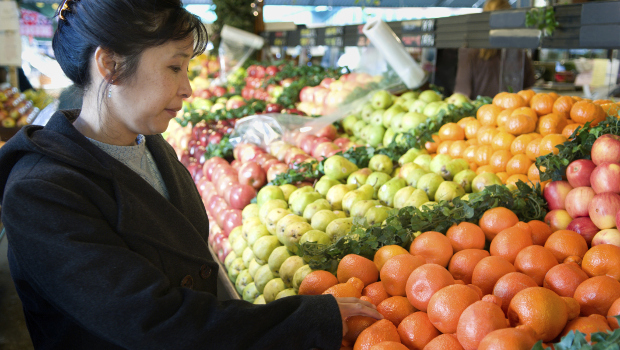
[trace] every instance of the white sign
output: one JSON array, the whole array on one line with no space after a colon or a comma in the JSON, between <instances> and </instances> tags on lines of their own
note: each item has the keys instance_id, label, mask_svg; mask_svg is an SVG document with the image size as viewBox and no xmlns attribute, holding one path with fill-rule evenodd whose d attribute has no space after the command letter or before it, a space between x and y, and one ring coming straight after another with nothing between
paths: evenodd
<instances>
[{"instance_id":1,"label":"white sign","mask_svg":"<svg viewBox=\"0 0 620 350\"><path fill-rule=\"evenodd\" d=\"M0 1L0 31L9 30L19 30L19 12L16 1Z\"/></svg>"},{"instance_id":2,"label":"white sign","mask_svg":"<svg viewBox=\"0 0 620 350\"><path fill-rule=\"evenodd\" d=\"M0 31L0 65L11 66L22 66L21 53L21 37L18 31Z\"/></svg>"}]
</instances>

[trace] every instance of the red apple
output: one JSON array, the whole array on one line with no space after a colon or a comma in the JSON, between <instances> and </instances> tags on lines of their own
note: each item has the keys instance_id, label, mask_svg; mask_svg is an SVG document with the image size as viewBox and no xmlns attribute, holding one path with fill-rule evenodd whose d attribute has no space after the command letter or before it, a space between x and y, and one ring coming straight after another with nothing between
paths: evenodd
<instances>
[{"instance_id":1,"label":"red apple","mask_svg":"<svg viewBox=\"0 0 620 350\"><path fill-rule=\"evenodd\" d=\"M234 169L238 171L240 167L243 163L240 160L236 159L234 160L229 164L234 168Z\"/></svg>"},{"instance_id":2,"label":"red apple","mask_svg":"<svg viewBox=\"0 0 620 350\"><path fill-rule=\"evenodd\" d=\"M240 155L241 151L245 149L245 147L250 146L250 144L244 143L240 143L236 145L233 150L233 155L234 159L240 159Z\"/></svg>"},{"instance_id":3,"label":"red apple","mask_svg":"<svg viewBox=\"0 0 620 350\"><path fill-rule=\"evenodd\" d=\"M290 164L293 157L297 155L308 155L301 149L296 147L292 147L285 153L283 161L287 164Z\"/></svg>"},{"instance_id":4,"label":"red apple","mask_svg":"<svg viewBox=\"0 0 620 350\"><path fill-rule=\"evenodd\" d=\"M223 233L224 232L217 232L219 233L213 235L209 235L208 241L213 250L216 251L220 248L222 241L226 238Z\"/></svg>"},{"instance_id":5,"label":"red apple","mask_svg":"<svg viewBox=\"0 0 620 350\"><path fill-rule=\"evenodd\" d=\"M276 158L268 153L261 153L256 157L254 161L261 166L268 160L270 159L274 159Z\"/></svg>"},{"instance_id":6,"label":"red apple","mask_svg":"<svg viewBox=\"0 0 620 350\"><path fill-rule=\"evenodd\" d=\"M239 160L243 163L250 162L248 161L252 161L260 154L265 152L259 147L255 145L253 145L246 147L240 152L240 156Z\"/></svg>"},{"instance_id":7,"label":"red apple","mask_svg":"<svg viewBox=\"0 0 620 350\"><path fill-rule=\"evenodd\" d=\"M314 104L319 106L323 106L330 91L330 90L325 88L319 87L315 87L314 92Z\"/></svg>"},{"instance_id":8,"label":"red apple","mask_svg":"<svg viewBox=\"0 0 620 350\"><path fill-rule=\"evenodd\" d=\"M236 176L237 176L237 172L234 168L227 164L228 165L222 166L216 166L215 170L213 172L211 181L217 186L221 177L229 175Z\"/></svg>"},{"instance_id":9,"label":"red apple","mask_svg":"<svg viewBox=\"0 0 620 350\"><path fill-rule=\"evenodd\" d=\"M603 163L620 163L620 136L609 134L600 136L592 145L591 154L592 160L597 166Z\"/></svg>"},{"instance_id":10,"label":"red apple","mask_svg":"<svg viewBox=\"0 0 620 350\"><path fill-rule=\"evenodd\" d=\"M227 235L235 228L242 225L242 211L238 209L227 209L221 213L222 220L223 224L222 228L224 233Z\"/></svg>"},{"instance_id":11,"label":"red apple","mask_svg":"<svg viewBox=\"0 0 620 350\"><path fill-rule=\"evenodd\" d=\"M312 154L312 156L318 160L319 161L323 160L323 158L327 157L335 151L337 152L341 150L340 149L337 145L332 142L324 142L318 145L317 145Z\"/></svg>"},{"instance_id":12,"label":"red apple","mask_svg":"<svg viewBox=\"0 0 620 350\"><path fill-rule=\"evenodd\" d=\"M589 203L595 195L594 191L591 187L587 187L578 187L571 190L567 195L565 199L565 208L566 210L572 218L585 217L589 215L588 208Z\"/></svg>"},{"instance_id":13,"label":"red apple","mask_svg":"<svg viewBox=\"0 0 620 350\"><path fill-rule=\"evenodd\" d=\"M239 209L241 210L251 203L251 200L256 197L257 193L255 189L251 186L242 184L235 184L231 187L229 196L230 202L230 206L234 209Z\"/></svg>"},{"instance_id":14,"label":"red apple","mask_svg":"<svg viewBox=\"0 0 620 350\"><path fill-rule=\"evenodd\" d=\"M275 158L267 160L264 164L263 163L262 169L267 173L272 166L278 164L284 164Z\"/></svg>"},{"instance_id":15,"label":"red apple","mask_svg":"<svg viewBox=\"0 0 620 350\"><path fill-rule=\"evenodd\" d=\"M207 160L206 160L204 164L203 165L203 171L207 179L211 180L212 175L215 165L220 164L228 164L228 163L225 159L218 157L213 157Z\"/></svg>"},{"instance_id":16,"label":"red apple","mask_svg":"<svg viewBox=\"0 0 620 350\"><path fill-rule=\"evenodd\" d=\"M551 181L545 188L543 192L543 196L548 203L549 210L561 209L565 209L565 201L567 194L574 188L566 181Z\"/></svg>"},{"instance_id":17,"label":"red apple","mask_svg":"<svg viewBox=\"0 0 620 350\"><path fill-rule=\"evenodd\" d=\"M330 85L336 80L333 78L331 78L327 77L329 78L325 78L320 82L320 86L327 89L331 86Z\"/></svg>"},{"instance_id":18,"label":"red apple","mask_svg":"<svg viewBox=\"0 0 620 350\"><path fill-rule=\"evenodd\" d=\"M566 210L560 209L556 209L548 212L543 221L548 224L554 232L558 230L565 230L568 226L572 220L572 219Z\"/></svg>"},{"instance_id":19,"label":"red apple","mask_svg":"<svg viewBox=\"0 0 620 350\"><path fill-rule=\"evenodd\" d=\"M284 144L284 145L280 147L275 155L275 156L279 161L283 162L284 160L284 158L288 150L293 147L295 147L289 144Z\"/></svg>"},{"instance_id":20,"label":"red apple","mask_svg":"<svg viewBox=\"0 0 620 350\"><path fill-rule=\"evenodd\" d=\"M566 172L566 176L569 183L575 188L577 187L590 186L590 179L592 171L596 168L596 166L593 161L585 159L581 159L571 162L568 166Z\"/></svg>"},{"instance_id":21,"label":"red apple","mask_svg":"<svg viewBox=\"0 0 620 350\"><path fill-rule=\"evenodd\" d=\"M572 220L570 224L568 225L567 230L571 230L576 232L580 234L586 241L590 245L594 236L599 232L599 230L589 217L580 217Z\"/></svg>"},{"instance_id":22,"label":"red apple","mask_svg":"<svg viewBox=\"0 0 620 350\"><path fill-rule=\"evenodd\" d=\"M591 245L592 246L603 244L609 244L614 245L620 247L620 230L613 228L615 229L608 229L602 230L596 234L592 240Z\"/></svg>"},{"instance_id":23,"label":"red apple","mask_svg":"<svg viewBox=\"0 0 620 350\"><path fill-rule=\"evenodd\" d=\"M337 138L333 141L336 145L342 149L345 145L347 145L351 142L349 138L345 137L341 137Z\"/></svg>"},{"instance_id":24,"label":"red apple","mask_svg":"<svg viewBox=\"0 0 620 350\"><path fill-rule=\"evenodd\" d=\"M314 142L317 138L317 136L310 134L303 134L299 136L297 144L305 153L310 154L311 154L313 149L315 145Z\"/></svg>"},{"instance_id":25,"label":"red apple","mask_svg":"<svg viewBox=\"0 0 620 350\"><path fill-rule=\"evenodd\" d=\"M303 102L313 102L314 100L314 87L306 86L301 89L300 94L300 101Z\"/></svg>"},{"instance_id":26,"label":"red apple","mask_svg":"<svg viewBox=\"0 0 620 350\"><path fill-rule=\"evenodd\" d=\"M297 154L291 158L287 164L288 164L289 168L295 169L299 167L297 166L302 163L307 161L307 160L311 159L311 157L305 154Z\"/></svg>"},{"instance_id":27,"label":"red apple","mask_svg":"<svg viewBox=\"0 0 620 350\"><path fill-rule=\"evenodd\" d=\"M210 222L209 225L209 233L208 242L213 248L214 246L214 244L213 244L217 235L222 235L222 231L220 227L215 224Z\"/></svg>"},{"instance_id":28,"label":"red apple","mask_svg":"<svg viewBox=\"0 0 620 350\"><path fill-rule=\"evenodd\" d=\"M217 195L213 195L207 204L207 209L213 217L214 217L218 216L216 214L223 209L224 209L228 208L228 205L226 201L221 196Z\"/></svg>"},{"instance_id":29,"label":"red apple","mask_svg":"<svg viewBox=\"0 0 620 350\"><path fill-rule=\"evenodd\" d=\"M334 125L330 124L320 129L316 134L317 137L323 137L327 138L331 141L335 140L337 138L338 134L337 129Z\"/></svg>"},{"instance_id":30,"label":"red apple","mask_svg":"<svg viewBox=\"0 0 620 350\"><path fill-rule=\"evenodd\" d=\"M597 194L601 193L608 192L620 193L620 164L616 163L606 163L608 162L599 164L593 171L590 178L591 186Z\"/></svg>"},{"instance_id":31,"label":"red apple","mask_svg":"<svg viewBox=\"0 0 620 350\"><path fill-rule=\"evenodd\" d=\"M208 181L202 186L201 185L202 190L200 191L201 195L202 198L207 201L210 198L211 194L215 192L215 186L212 182Z\"/></svg>"},{"instance_id":32,"label":"red apple","mask_svg":"<svg viewBox=\"0 0 620 350\"><path fill-rule=\"evenodd\" d=\"M286 172L289 169L287 165L283 163L279 163L271 166L267 172L267 181L270 181L269 182L273 181L278 174Z\"/></svg>"},{"instance_id":33,"label":"red apple","mask_svg":"<svg viewBox=\"0 0 620 350\"><path fill-rule=\"evenodd\" d=\"M238 178L239 183L250 186L257 190L263 187L266 183L266 172L255 162L248 162L241 165L239 169Z\"/></svg>"},{"instance_id":34,"label":"red apple","mask_svg":"<svg viewBox=\"0 0 620 350\"><path fill-rule=\"evenodd\" d=\"M224 238L221 243L217 252L217 256L221 263L224 263L225 260L228 255L232 250L232 246L227 238Z\"/></svg>"},{"instance_id":35,"label":"red apple","mask_svg":"<svg viewBox=\"0 0 620 350\"><path fill-rule=\"evenodd\" d=\"M589 216L597 227L602 230L616 227L616 217L619 210L620 212L620 195L612 192L606 192L595 195L589 205Z\"/></svg>"},{"instance_id":36,"label":"red apple","mask_svg":"<svg viewBox=\"0 0 620 350\"><path fill-rule=\"evenodd\" d=\"M216 184L216 190L219 196L220 196L226 200L226 201L230 206L229 194L230 196L230 190L234 184L238 183L236 177L228 176L224 177L222 177L220 181Z\"/></svg>"}]
</instances>

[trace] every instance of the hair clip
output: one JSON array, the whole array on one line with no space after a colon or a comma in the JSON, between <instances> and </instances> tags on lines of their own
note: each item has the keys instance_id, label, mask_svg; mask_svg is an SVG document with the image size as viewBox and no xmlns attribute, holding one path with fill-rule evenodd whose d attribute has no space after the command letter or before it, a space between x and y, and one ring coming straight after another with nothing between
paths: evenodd
<instances>
[{"instance_id":1,"label":"hair clip","mask_svg":"<svg viewBox=\"0 0 620 350\"><path fill-rule=\"evenodd\" d=\"M66 21L64 14L65 11L70 11L69 5L68 5L71 0L64 0L60 11L58 16L61 20Z\"/></svg>"}]
</instances>

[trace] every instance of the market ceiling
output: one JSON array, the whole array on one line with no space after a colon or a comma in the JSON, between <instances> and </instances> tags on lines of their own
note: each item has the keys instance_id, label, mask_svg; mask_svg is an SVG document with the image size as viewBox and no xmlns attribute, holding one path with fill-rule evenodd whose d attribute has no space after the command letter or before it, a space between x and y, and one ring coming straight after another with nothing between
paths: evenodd
<instances>
[{"instance_id":1,"label":"market ceiling","mask_svg":"<svg viewBox=\"0 0 620 350\"><path fill-rule=\"evenodd\" d=\"M310 6L354 7L444 7L480 7L481 2L477 0L378 0L289 0L264 0L265 5L287 5ZM27 4L48 4L59 3L59 0L21 0L20 3ZM183 5L194 4L212 4L212 0L183 0Z\"/></svg>"}]
</instances>

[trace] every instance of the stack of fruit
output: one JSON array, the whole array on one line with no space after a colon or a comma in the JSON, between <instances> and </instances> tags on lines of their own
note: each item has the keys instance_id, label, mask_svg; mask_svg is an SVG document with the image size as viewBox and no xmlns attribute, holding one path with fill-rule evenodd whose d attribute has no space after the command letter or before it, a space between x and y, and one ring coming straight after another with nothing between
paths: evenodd
<instances>
[{"instance_id":1,"label":"stack of fruit","mask_svg":"<svg viewBox=\"0 0 620 350\"><path fill-rule=\"evenodd\" d=\"M33 101L28 98L27 96L34 97L38 100L40 99L32 93L24 94L26 93L20 93L18 89L14 87L6 87L0 91L0 124L2 128L11 128L20 127L26 125L29 119L34 119L34 116L39 112L39 108L35 106ZM41 105L45 104L40 101L36 101Z\"/></svg>"},{"instance_id":2,"label":"stack of fruit","mask_svg":"<svg viewBox=\"0 0 620 350\"><path fill-rule=\"evenodd\" d=\"M620 246L603 244L588 249L585 238L571 230L554 230L542 221L521 222L512 211L502 207L496 207L485 212L477 224L465 222L453 226L444 233L431 231L420 234L408 249L395 245L384 246L375 252L373 261L355 254L346 255L339 263L335 275L326 271L314 271L306 275L299 286L298 293L302 295L332 294L337 297L356 297L374 304L385 319L379 321L362 315L347 320L348 331L343 338L342 349L497 349L499 345L510 345L517 349L530 349L539 341L549 344L574 331L585 333L590 341L590 333L601 332L596 341L612 345L619 334L605 333L618 328L617 316L620 312Z\"/></svg>"},{"instance_id":3,"label":"stack of fruit","mask_svg":"<svg viewBox=\"0 0 620 350\"><path fill-rule=\"evenodd\" d=\"M588 245L613 244L620 246L620 232L617 228L620 223L620 136L607 134L598 138L592 146L591 159L582 159L571 162L568 166L566 176L568 181L552 181L545 189L544 195L551 211L547 214L547 220L554 228L574 230L584 236Z\"/></svg>"}]
</instances>

